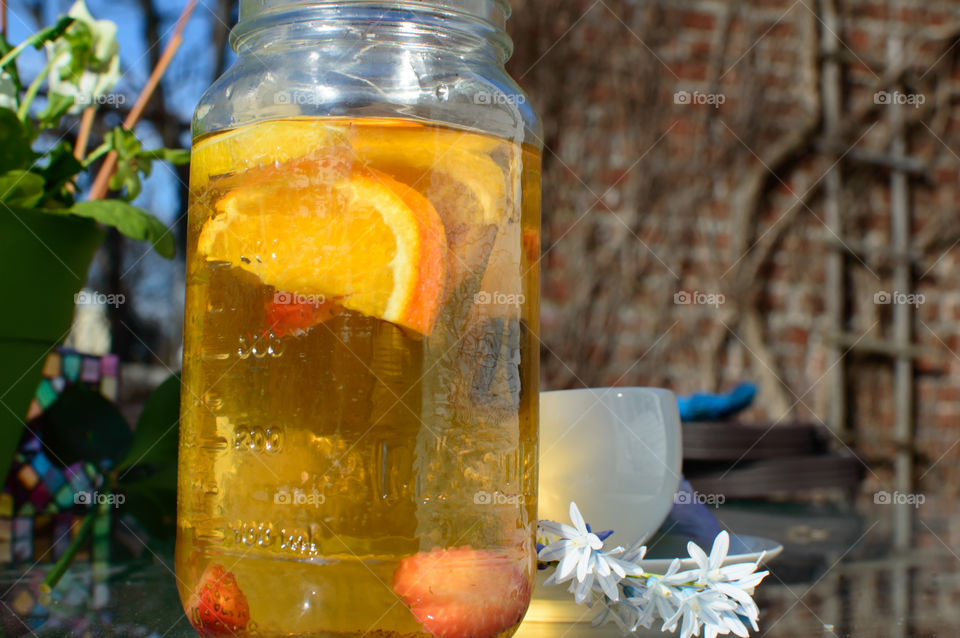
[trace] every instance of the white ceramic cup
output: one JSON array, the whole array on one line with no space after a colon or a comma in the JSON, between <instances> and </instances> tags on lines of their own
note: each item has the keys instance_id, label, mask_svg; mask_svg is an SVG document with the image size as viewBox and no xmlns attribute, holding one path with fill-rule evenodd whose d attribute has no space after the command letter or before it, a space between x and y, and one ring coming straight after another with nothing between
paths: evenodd
<instances>
[{"instance_id":1,"label":"white ceramic cup","mask_svg":"<svg viewBox=\"0 0 960 638\"><path fill-rule=\"evenodd\" d=\"M609 546L622 545L627 547L655 532L671 508L681 475L681 428L675 395L666 389L636 387L555 390L540 394L540 443L538 519L569 523L569 504L573 500L594 531L615 530Z\"/></svg>"}]
</instances>

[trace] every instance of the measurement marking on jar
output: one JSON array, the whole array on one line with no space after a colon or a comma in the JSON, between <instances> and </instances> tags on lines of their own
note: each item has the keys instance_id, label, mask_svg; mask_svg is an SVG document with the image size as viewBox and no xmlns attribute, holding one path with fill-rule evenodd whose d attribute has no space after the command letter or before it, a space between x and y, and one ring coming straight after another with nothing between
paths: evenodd
<instances>
[{"instance_id":1,"label":"measurement marking on jar","mask_svg":"<svg viewBox=\"0 0 960 638\"><path fill-rule=\"evenodd\" d=\"M275 545L281 550L287 553L303 556L319 556L319 549L313 539L313 535L309 529L281 527L278 532L272 523L260 521L241 521L232 526L235 544L253 547L270 548Z\"/></svg>"},{"instance_id":2,"label":"measurement marking on jar","mask_svg":"<svg viewBox=\"0 0 960 638\"><path fill-rule=\"evenodd\" d=\"M222 451L227 449L228 443L226 438L219 436L213 437L202 437L198 439L198 446L203 449L218 451Z\"/></svg>"},{"instance_id":3,"label":"measurement marking on jar","mask_svg":"<svg viewBox=\"0 0 960 638\"><path fill-rule=\"evenodd\" d=\"M244 451L276 453L281 451L284 437L283 428L274 426L265 428L259 427L242 427L235 432L233 449Z\"/></svg>"},{"instance_id":4,"label":"measurement marking on jar","mask_svg":"<svg viewBox=\"0 0 960 638\"><path fill-rule=\"evenodd\" d=\"M237 354L240 359L248 359L251 355L256 359L262 359L268 356L275 358L280 357L283 353L283 341L272 332L265 335L241 335L238 341Z\"/></svg>"}]
</instances>

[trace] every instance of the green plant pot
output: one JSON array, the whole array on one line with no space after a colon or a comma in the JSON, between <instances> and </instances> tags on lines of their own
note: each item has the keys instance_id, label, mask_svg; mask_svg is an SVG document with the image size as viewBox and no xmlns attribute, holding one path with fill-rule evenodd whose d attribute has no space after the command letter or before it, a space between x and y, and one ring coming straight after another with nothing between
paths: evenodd
<instances>
[{"instance_id":1,"label":"green plant pot","mask_svg":"<svg viewBox=\"0 0 960 638\"><path fill-rule=\"evenodd\" d=\"M0 203L0 270L5 278L4 293L5 297L0 314L0 480L6 477L14 451L20 439L30 402L40 381L47 353L67 336L71 325L76 295L84 285L91 260L106 234L92 220L73 216L10 208Z\"/></svg>"}]
</instances>

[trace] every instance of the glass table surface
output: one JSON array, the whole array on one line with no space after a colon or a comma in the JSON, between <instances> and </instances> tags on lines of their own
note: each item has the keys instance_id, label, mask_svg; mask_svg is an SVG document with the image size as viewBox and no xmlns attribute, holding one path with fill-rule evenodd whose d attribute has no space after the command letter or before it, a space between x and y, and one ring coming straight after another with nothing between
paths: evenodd
<instances>
[{"instance_id":1,"label":"glass table surface","mask_svg":"<svg viewBox=\"0 0 960 638\"><path fill-rule=\"evenodd\" d=\"M772 528L769 519L786 516L787 524L782 529L785 552L767 565L771 573L755 594L761 610L759 635L771 637L824 636L878 638L912 638L960 635L960 517L943 505L917 515L912 546L899 552L890 548L891 508L869 504L852 515L831 518L829 508L810 515L808 510L793 511L788 505L759 507L738 512L722 507L717 516L724 523ZM197 636L183 613L177 593L171 556L153 556L148 560L112 565L94 571L89 565L74 565L49 597L40 594L40 586L49 564L0 571L0 628L7 637L115 636L179 638ZM588 624L593 612L583 607L583 622L524 622L516 635L520 638L603 638L621 635L613 624L594 629ZM654 630L643 630L637 636L666 635Z\"/></svg>"}]
</instances>

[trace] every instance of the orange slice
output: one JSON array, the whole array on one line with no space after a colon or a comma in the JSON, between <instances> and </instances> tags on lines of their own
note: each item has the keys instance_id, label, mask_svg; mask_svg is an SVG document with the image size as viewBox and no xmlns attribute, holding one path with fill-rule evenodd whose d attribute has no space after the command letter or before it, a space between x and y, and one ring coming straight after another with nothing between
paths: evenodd
<instances>
[{"instance_id":1,"label":"orange slice","mask_svg":"<svg viewBox=\"0 0 960 638\"><path fill-rule=\"evenodd\" d=\"M508 180L504 170L490 154L506 155L515 149L507 142L486 136L446 129L429 130L422 127L398 127L373 130L359 128L349 137L357 162L386 173L407 184L432 202L444 224L450 253L447 259L453 286L457 286L472 273L482 269L489 255L497 230L512 213L514 198L507 188Z\"/></svg>"},{"instance_id":2,"label":"orange slice","mask_svg":"<svg viewBox=\"0 0 960 638\"><path fill-rule=\"evenodd\" d=\"M346 148L345 137L341 131L316 119L291 119L266 121L203 138L194 144L192 149L190 171L190 185L194 190L205 186L212 177L275 164L302 157L319 150L342 146Z\"/></svg>"},{"instance_id":3,"label":"orange slice","mask_svg":"<svg viewBox=\"0 0 960 638\"><path fill-rule=\"evenodd\" d=\"M476 134L446 130L406 129L400 128L396 130L359 130L350 140L358 159L373 168L389 173L429 197L443 217L446 211L457 216L457 221L478 224L500 224L505 216L508 196L506 178L503 169L491 158L490 153L501 147L512 148L508 143Z\"/></svg>"},{"instance_id":4,"label":"orange slice","mask_svg":"<svg viewBox=\"0 0 960 638\"><path fill-rule=\"evenodd\" d=\"M392 322L428 336L439 312L446 281L446 237L442 223L431 202L409 187L373 170L355 170L337 178L321 160L309 156L274 166L250 170L215 204L216 214L205 223L198 239L198 251L210 261L225 262L255 274L263 283L282 291L303 295L322 295L348 309Z\"/></svg>"}]
</instances>

